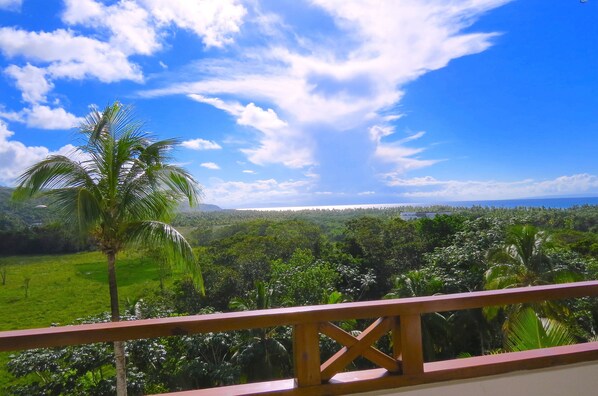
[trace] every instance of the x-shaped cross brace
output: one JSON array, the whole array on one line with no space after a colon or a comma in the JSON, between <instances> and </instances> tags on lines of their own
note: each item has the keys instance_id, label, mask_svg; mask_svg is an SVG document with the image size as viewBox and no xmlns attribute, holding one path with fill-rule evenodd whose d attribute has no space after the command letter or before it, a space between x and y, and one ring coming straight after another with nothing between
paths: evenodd
<instances>
[{"instance_id":1,"label":"x-shaped cross brace","mask_svg":"<svg viewBox=\"0 0 598 396\"><path fill-rule=\"evenodd\" d=\"M357 357L362 356L366 358L375 364L386 369L391 373L401 373L401 362L391 357L372 346L378 339L389 331L392 327L394 318L385 317L377 319L366 329L359 336L355 337L331 323L327 322L321 323L319 327L320 332L335 340L345 346L320 366L321 376L322 381L329 381L334 375L342 370Z\"/></svg>"}]
</instances>

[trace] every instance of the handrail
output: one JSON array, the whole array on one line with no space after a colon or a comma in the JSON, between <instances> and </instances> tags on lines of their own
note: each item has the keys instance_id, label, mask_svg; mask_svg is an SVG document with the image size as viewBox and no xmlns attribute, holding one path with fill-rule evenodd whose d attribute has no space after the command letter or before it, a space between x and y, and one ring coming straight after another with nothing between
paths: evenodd
<instances>
[{"instance_id":1,"label":"handrail","mask_svg":"<svg viewBox=\"0 0 598 396\"><path fill-rule=\"evenodd\" d=\"M116 341L211 332L219 332L300 324L324 321L336 321L371 318L385 316L397 316L478 308L486 306L502 305L598 295L598 281L585 281L572 283L441 295L396 299L271 309L152 319L18 330L0 332L0 352L45 347L72 345L97 342Z\"/></svg>"},{"instance_id":2,"label":"handrail","mask_svg":"<svg viewBox=\"0 0 598 396\"><path fill-rule=\"evenodd\" d=\"M337 373L343 370L344 361L351 361L354 355L361 355L384 366L389 373L403 374L410 377L425 375L421 341L421 315L425 313L450 311L502 305L598 295L598 280L572 283L410 298L250 311L92 324L8 331L0 332L0 352L45 347L63 346L98 342L117 341L212 332L218 332L291 325L294 329L295 378L298 387L312 387L325 383ZM380 318L357 338L344 333L329 322L368 318ZM345 345L332 359L320 366L319 351L319 333L325 334ZM393 339L394 351L391 357L380 352L371 345L382 335L390 331Z\"/></svg>"}]
</instances>

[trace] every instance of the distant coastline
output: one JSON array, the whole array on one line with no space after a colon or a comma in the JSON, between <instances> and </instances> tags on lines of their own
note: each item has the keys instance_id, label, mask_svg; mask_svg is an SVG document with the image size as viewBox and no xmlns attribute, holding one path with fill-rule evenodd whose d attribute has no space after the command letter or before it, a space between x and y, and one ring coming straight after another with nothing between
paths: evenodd
<instances>
[{"instance_id":1,"label":"distant coastline","mask_svg":"<svg viewBox=\"0 0 598 396\"><path fill-rule=\"evenodd\" d=\"M402 207L412 207L416 206L421 207L441 206L460 207L472 207L477 206L502 208L533 207L535 208L542 207L558 209L566 209L574 206L591 205L598 205L598 197L568 197L566 198L539 198L496 200L449 201L432 202L422 203L397 203L375 204L358 204L336 205L289 206L254 208L239 208L235 210L244 211L290 211L313 210L333 210L389 208Z\"/></svg>"}]
</instances>

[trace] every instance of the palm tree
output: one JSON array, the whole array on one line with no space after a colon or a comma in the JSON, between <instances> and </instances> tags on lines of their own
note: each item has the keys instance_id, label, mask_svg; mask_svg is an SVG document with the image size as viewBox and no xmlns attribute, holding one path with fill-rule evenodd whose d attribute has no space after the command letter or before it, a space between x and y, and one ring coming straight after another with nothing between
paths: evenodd
<instances>
[{"instance_id":1,"label":"palm tree","mask_svg":"<svg viewBox=\"0 0 598 396\"><path fill-rule=\"evenodd\" d=\"M520 225L512 227L508 232L506 243L502 248L489 254L490 267L485 274L485 289L498 289L530 286L573 281L577 280L576 275L564 268L554 266L551 258L546 249L550 242L550 237L544 232L531 225ZM550 302L532 305L542 316L551 317L564 317L567 313L566 307L561 304ZM507 308L506 315L505 328L509 327L510 318L526 306L518 304ZM483 310L490 320L497 315L501 307L488 307Z\"/></svg>"},{"instance_id":2,"label":"palm tree","mask_svg":"<svg viewBox=\"0 0 598 396\"><path fill-rule=\"evenodd\" d=\"M143 124L132 117L131 109L116 102L103 110L93 109L79 128L79 132L83 135L84 143L78 147L74 160L62 155L52 155L29 168L20 177L13 198L19 201L40 195L49 197L65 222L77 228L82 236L90 236L107 259L112 321L120 321L120 316L116 272L116 257L125 247L142 245L162 248L171 262L188 268L203 291L203 284L199 267L190 246L181 234L165 222L172 211L183 197L192 205L198 201L199 189L193 177L181 168L168 163L168 154L177 143L174 139L153 141L148 133L144 131ZM117 377L117 395L126 395L126 374L124 342L115 342L114 346Z\"/></svg>"},{"instance_id":3,"label":"palm tree","mask_svg":"<svg viewBox=\"0 0 598 396\"><path fill-rule=\"evenodd\" d=\"M554 274L550 265L550 260L546 252L546 246L550 239L545 233L530 225L512 227L508 232L506 244L500 249L491 253L489 257L491 265L485 276L487 289L497 289L526 286L531 286L550 283Z\"/></svg>"}]
</instances>

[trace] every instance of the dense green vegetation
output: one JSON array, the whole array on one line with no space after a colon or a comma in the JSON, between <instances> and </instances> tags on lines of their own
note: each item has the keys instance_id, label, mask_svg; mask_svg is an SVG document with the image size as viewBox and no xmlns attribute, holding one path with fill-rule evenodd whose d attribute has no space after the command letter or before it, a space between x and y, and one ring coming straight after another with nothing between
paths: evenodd
<instances>
[{"instance_id":1,"label":"dense green vegetation","mask_svg":"<svg viewBox=\"0 0 598 396\"><path fill-rule=\"evenodd\" d=\"M90 252L64 255L18 256L0 257L0 269L4 274L0 288L0 305L3 313L0 325L0 330L8 330L70 324L77 319L109 310L109 298L105 258L98 252ZM122 305L129 307L150 291L158 288L160 283L160 268L155 262L144 257L140 254L124 254L120 260L119 282ZM4 388L10 381L6 368L9 354L1 354L0 361L2 368L0 372L0 389ZM166 282L170 286L173 280L182 277L175 271Z\"/></svg>"},{"instance_id":2,"label":"dense green vegetation","mask_svg":"<svg viewBox=\"0 0 598 396\"><path fill-rule=\"evenodd\" d=\"M434 218L404 221L398 215L404 209L284 212L245 212L227 211L178 215L174 225L182 228L197 252L203 270L206 292L203 297L190 281L161 264L160 256L148 251L128 259L131 266L119 269L119 281L126 295L121 297L131 318L162 316L405 297L572 280L595 279L598 275L598 206L586 206L567 209L452 209L451 215L439 215ZM129 344L130 393L188 389L287 376L291 374L291 335L288 327L243 332L139 341ZM423 320L425 360L432 360L583 341L594 338L598 323L598 303L588 298L558 304L522 306L426 315ZM110 354L109 344L31 352L14 359L8 370L20 378L20 387L11 388L14 394L40 393L43 388L51 394L104 394L113 386L113 372L101 357ZM11 308L8 328L44 325L57 321L64 324L87 315L106 321L101 312L108 309L105 292L91 292L98 299L85 295L81 311L69 313L67 297L108 285L92 275L93 261L86 264L46 264L65 269L63 281L52 280L61 291L45 292L35 308L47 312L46 321L36 321L33 308ZM33 267L32 258L13 256L7 266L7 285L0 289L2 298L24 300L36 298L40 268ZM338 346L324 336L321 342L323 358L331 355ZM346 330L359 331L368 325L367 320L341 323ZM101 272L100 256L92 252L58 258L93 257ZM29 295L25 298L25 269L32 268ZM79 364L83 353L98 357L84 365ZM87 283L69 290L65 279ZM385 337L377 344L380 349L390 348ZM58 374L50 375L47 363L52 362ZM39 282L53 282L49 276L41 276ZM369 367L367 362L359 360L354 365ZM60 320L52 313L61 312Z\"/></svg>"}]
</instances>

